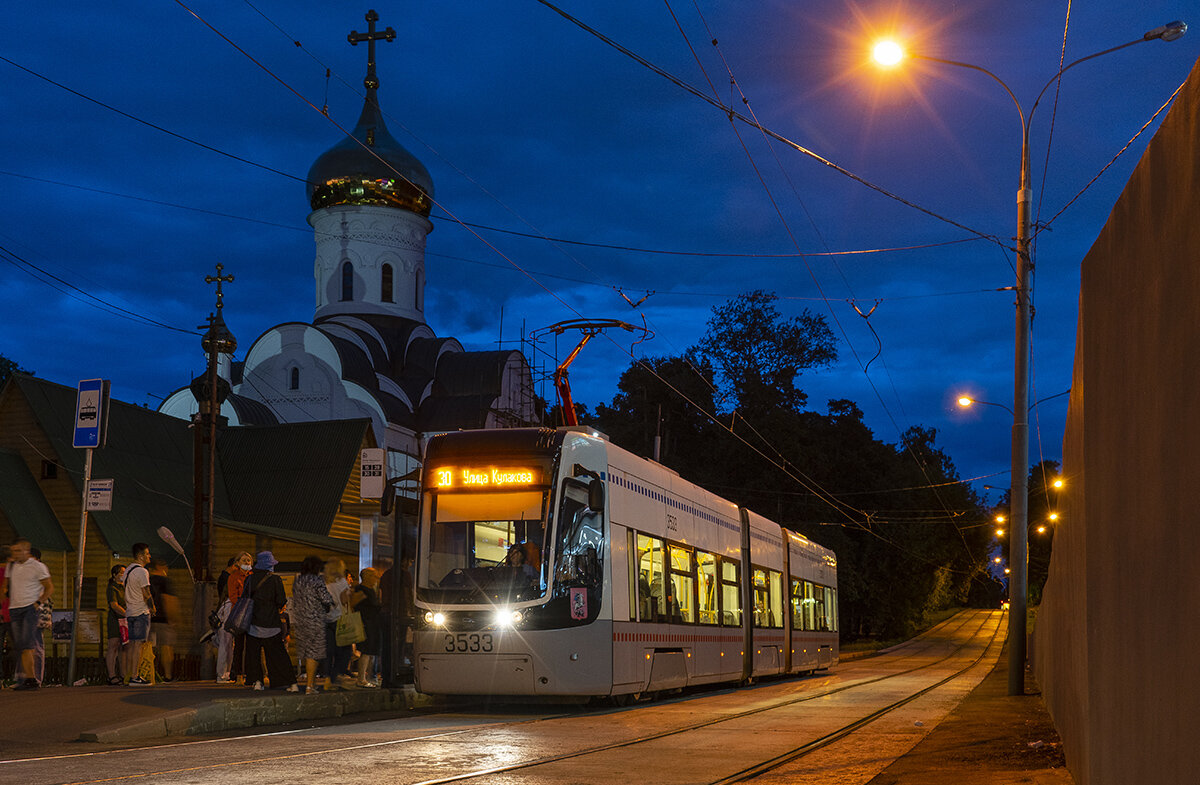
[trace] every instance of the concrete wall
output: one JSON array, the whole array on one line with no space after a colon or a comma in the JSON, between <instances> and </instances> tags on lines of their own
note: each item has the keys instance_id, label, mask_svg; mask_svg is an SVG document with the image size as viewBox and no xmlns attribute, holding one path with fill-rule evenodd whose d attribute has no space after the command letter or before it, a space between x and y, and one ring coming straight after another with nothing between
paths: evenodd
<instances>
[{"instance_id":1,"label":"concrete wall","mask_svg":"<svg viewBox=\"0 0 1200 785\"><path fill-rule=\"evenodd\" d=\"M1079 785L1200 782L1200 501L1200 155L1200 68L1198 64L1135 170L1098 239L1082 263L1077 348L1064 451L1067 502L1056 535L1050 575L1038 619L1035 668L1049 709L1064 740L1069 767Z\"/></svg>"}]
</instances>

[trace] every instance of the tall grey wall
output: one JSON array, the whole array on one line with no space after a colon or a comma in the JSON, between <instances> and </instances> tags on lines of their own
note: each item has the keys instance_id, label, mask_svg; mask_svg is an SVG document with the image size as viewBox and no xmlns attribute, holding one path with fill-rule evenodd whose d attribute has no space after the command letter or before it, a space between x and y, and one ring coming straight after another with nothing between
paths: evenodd
<instances>
[{"instance_id":1,"label":"tall grey wall","mask_svg":"<svg viewBox=\"0 0 1200 785\"><path fill-rule=\"evenodd\" d=\"M1200 67L1199 63L1143 156L1082 267L1076 355L1064 447L1064 472L1068 485L1036 631L1035 668L1048 707L1064 740L1069 768L1079 785L1200 783L1200 149Z\"/></svg>"}]
</instances>

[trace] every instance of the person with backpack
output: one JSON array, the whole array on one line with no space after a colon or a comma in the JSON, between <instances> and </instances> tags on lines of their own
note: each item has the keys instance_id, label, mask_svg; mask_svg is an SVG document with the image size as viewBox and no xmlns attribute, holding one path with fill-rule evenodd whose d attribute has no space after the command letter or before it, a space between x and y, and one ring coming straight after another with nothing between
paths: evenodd
<instances>
[{"instance_id":1,"label":"person with backpack","mask_svg":"<svg viewBox=\"0 0 1200 785\"><path fill-rule=\"evenodd\" d=\"M154 611L154 603L150 587L150 577L147 567L151 559L149 544L139 542L132 546L134 561L127 567L125 579L125 604L129 638L126 648L124 673L129 677L128 685L133 686L150 686L152 682L139 676L139 669L143 647L149 637L151 616Z\"/></svg>"}]
</instances>

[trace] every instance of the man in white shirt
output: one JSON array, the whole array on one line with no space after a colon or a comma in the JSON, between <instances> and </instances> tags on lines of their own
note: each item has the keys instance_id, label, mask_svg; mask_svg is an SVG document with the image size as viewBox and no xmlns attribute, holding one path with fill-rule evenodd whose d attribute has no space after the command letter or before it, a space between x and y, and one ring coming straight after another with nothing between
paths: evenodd
<instances>
[{"instance_id":1,"label":"man in white shirt","mask_svg":"<svg viewBox=\"0 0 1200 785\"><path fill-rule=\"evenodd\" d=\"M7 564L3 592L9 599L9 608L12 628L21 659L21 669L25 677L24 681L17 685L15 689L37 689L40 683L34 678L35 670L34 654L37 645L36 636L40 636L36 603L44 601L52 596L53 586L48 568L38 560L31 558L31 544L26 540L18 540L10 547L11 561Z\"/></svg>"},{"instance_id":2,"label":"man in white shirt","mask_svg":"<svg viewBox=\"0 0 1200 785\"><path fill-rule=\"evenodd\" d=\"M125 653L125 673L130 676L129 682L130 686L149 686L151 682L138 676L138 670L141 659L143 646L149 636L151 615L154 605L150 588L150 577L147 566L151 559L149 545L140 542L133 545L134 560L126 570L125 583L126 617L129 635Z\"/></svg>"}]
</instances>

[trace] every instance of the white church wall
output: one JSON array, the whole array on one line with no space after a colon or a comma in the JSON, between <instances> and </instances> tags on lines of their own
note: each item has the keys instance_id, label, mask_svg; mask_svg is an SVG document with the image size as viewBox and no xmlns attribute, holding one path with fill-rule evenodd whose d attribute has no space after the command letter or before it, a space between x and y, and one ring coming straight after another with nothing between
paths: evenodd
<instances>
[{"instance_id":1,"label":"white church wall","mask_svg":"<svg viewBox=\"0 0 1200 785\"><path fill-rule=\"evenodd\" d=\"M391 208L356 205L340 205L312 212L308 220L314 231L316 250L314 272L316 279L316 318L337 314L368 313L387 314L424 322L423 301L425 238L433 226L427 219L415 213ZM392 302L387 302L380 291L384 264L392 265ZM353 268L351 299L343 300L343 266L347 261Z\"/></svg>"}]
</instances>

